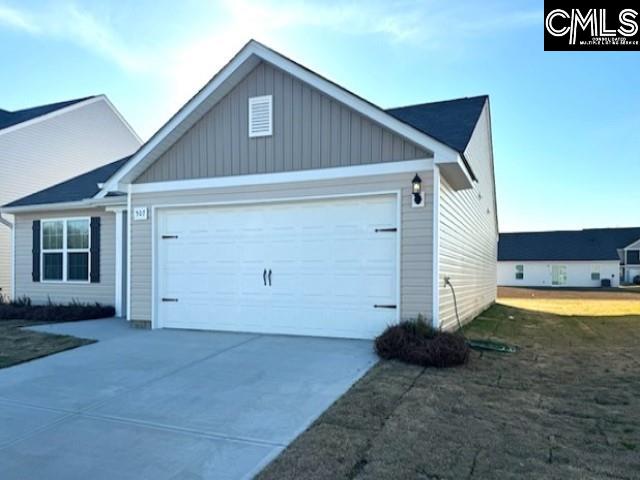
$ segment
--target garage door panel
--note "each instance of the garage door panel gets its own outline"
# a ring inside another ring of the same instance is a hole
[[[397,232],[376,233],[375,228],[396,228],[397,205],[395,196],[387,195],[347,199],[159,211],[158,297],[174,295],[180,302],[158,304],[160,326],[296,334],[371,338],[396,319],[397,312],[392,309],[382,310],[373,308],[373,304],[395,304],[397,297]],[[271,270],[271,285],[264,285],[264,269]],[[161,240],[162,235],[178,235],[177,239]]]

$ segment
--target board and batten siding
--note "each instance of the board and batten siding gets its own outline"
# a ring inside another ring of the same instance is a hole
[[[262,61],[240,82],[144,172],[134,182],[141,183],[226,176],[294,171],[398,161],[433,157],[426,151],[281,70]],[[263,95],[273,95],[273,135],[266,137],[249,138],[248,130],[248,98]]]
[[[420,313],[430,318],[432,303],[432,278],[433,172],[419,172],[422,178],[426,204],[424,208],[411,208],[410,184],[413,174],[398,174],[317,181],[244,187],[234,187],[153,193],[132,193],[132,208],[140,207],[188,205],[253,201],[298,199],[306,197],[338,196],[348,194],[402,191],[399,227],[401,231],[400,260],[400,313],[402,318],[414,318]],[[148,220],[131,222],[131,320],[147,322],[152,319],[152,223],[150,215]]]
[[[486,103],[467,148],[465,154],[478,180],[471,189],[455,191],[441,178],[439,206],[439,319],[441,328],[450,330],[456,328],[456,321],[453,296],[449,287],[444,284],[445,277],[449,277],[455,289],[461,323],[468,322],[495,302],[497,274],[497,245],[498,239],[496,215],[489,109]]]
[[[101,209],[89,209],[85,210],[64,211],[20,214],[15,216],[16,240],[16,282],[15,291],[16,297],[27,296],[36,304],[46,303],[50,298],[53,302],[66,303],[74,300],[89,303],[98,302],[105,305],[113,306],[115,302],[115,214]],[[100,248],[100,283],[56,282],[33,282],[32,277],[32,221],[37,220],[72,218],[73,217],[101,217],[100,232],[101,237]]]

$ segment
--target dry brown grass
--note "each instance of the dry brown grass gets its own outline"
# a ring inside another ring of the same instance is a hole
[[[608,317],[615,316],[640,315],[640,294],[634,291],[618,289],[605,290],[599,289],[544,289],[522,288],[498,288],[498,303],[516,308],[559,315],[573,316]]]
[[[387,479],[552,479],[575,480],[593,479],[626,480],[637,479],[640,471],[640,378],[640,316],[589,317],[556,315],[495,305],[466,327],[468,337],[501,340],[521,347],[518,353],[511,355],[474,351],[468,365],[449,369],[423,368],[394,361],[382,361],[340,399],[260,474],[260,480],[329,479],[360,480]]]

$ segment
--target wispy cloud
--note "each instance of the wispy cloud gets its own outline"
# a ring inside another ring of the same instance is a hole
[[[0,27],[2,25],[34,34],[38,32],[38,27],[34,24],[26,13],[8,6],[0,5]]]
[[[114,29],[109,26],[103,19],[98,19],[88,11],[80,8],[72,3],[67,4],[58,4],[54,7],[36,11],[31,11],[0,4],[0,27],[4,25],[43,38],[65,39],[85,49],[107,58],[120,67],[128,71],[143,71],[149,67],[148,56],[142,52],[136,52],[136,47],[125,43]]]
[[[523,10],[504,0],[491,0],[464,4],[431,0],[369,0],[365,3],[358,0],[221,0],[216,3],[205,1],[184,4],[183,18],[194,18],[192,29],[174,30],[172,35],[152,24],[146,32],[133,37],[131,24],[137,23],[133,13],[127,19],[127,7],[117,2],[112,5],[102,4],[100,12],[71,0],[58,1],[37,9],[29,9],[18,3],[9,5],[0,0],[0,26],[19,30],[33,36],[65,40],[93,54],[106,59],[128,73],[153,76],[154,82],[163,82],[166,93],[160,115],[167,115],[174,111],[200,87],[243,45],[251,38],[263,41],[295,57],[296,45],[289,40],[297,34],[311,32],[355,38],[377,37],[393,45],[435,52],[445,48],[449,55],[454,51],[464,52],[469,44],[468,40],[541,23],[542,13],[538,10]],[[157,18],[173,21],[171,15],[160,11]],[[112,23],[111,13],[117,16],[121,23]]]

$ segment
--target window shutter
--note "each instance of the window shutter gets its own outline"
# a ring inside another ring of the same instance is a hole
[[[272,135],[272,98],[271,94],[266,96],[262,96],[249,98],[249,137],[255,137],[268,136]]]
[[[91,238],[90,253],[91,265],[90,283],[100,283],[100,246],[101,242],[100,235],[100,217],[92,217],[90,222]]]
[[[34,220],[32,224],[32,282],[40,282],[40,252],[41,248],[40,241],[40,232],[41,224],[40,220]]]

